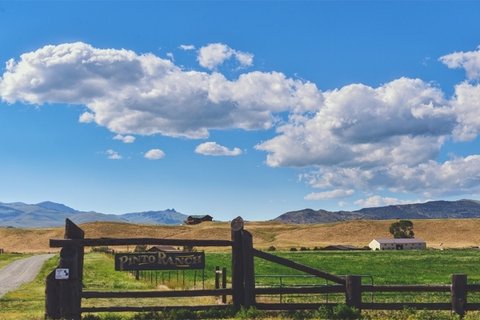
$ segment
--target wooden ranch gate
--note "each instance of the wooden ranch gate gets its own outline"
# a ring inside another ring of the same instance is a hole
[[[131,312],[160,311],[175,309],[183,309],[198,310],[230,308],[237,310],[243,307],[255,307],[260,310],[290,310],[317,309],[322,306],[334,306],[338,303],[260,303],[256,301],[256,295],[317,294],[336,293],[345,294],[345,304],[358,309],[383,310],[400,310],[406,308],[433,310],[450,310],[460,315],[469,310],[480,310],[480,303],[467,303],[467,292],[480,292],[480,284],[468,284],[466,274],[453,274],[451,285],[363,285],[359,275],[339,276],[255,249],[251,233],[245,230],[242,218],[238,217],[231,222],[231,240],[204,240],[141,238],[106,238],[92,239],[84,238],[84,232],[70,220],[66,219],[65,239],[50,239],[50,247],[61,247],[59,266],[46,277],[46,308],[45,317],[49,319],[81,319],[81,314],[87,312]],[[84,246],[117,246],[119,245],[154,245],[197,246],[201,247],[214,246],[231,247],[232,257],[231,287],[219,289],[164,291],[138,291],[106,292],[84,291],[82,287]],[[332,285],[293,287],[255,287],[255,257],[275,263],[333,282]],[[126,306],[120,307],[81,307],[81,299],[109,298],[157,298],[180,297],[223,296],[231,295],[232,305],[163,306],[147,307]],[[362,294],[373,292],[450,292],[450,301],[442,303],[435,302],[415,303],[404,302],[394,303],[362,302]]]

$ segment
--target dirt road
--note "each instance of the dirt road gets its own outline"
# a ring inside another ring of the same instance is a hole
[[[54,255],[52,254],[44,254],[40,255],[37,255],[27,258],[17,260],[11,263],[0,270],[0,298],[9,291],[14,290],[23,284],[32,281],[36,276],[39,272],[44,262]]]

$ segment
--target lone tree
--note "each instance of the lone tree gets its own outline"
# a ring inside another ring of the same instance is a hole
[[[392,234],[394,238],[414,238],[413,223],[409,220],[399,220],[399,221],[392,223],[389,229],[390,233]]]

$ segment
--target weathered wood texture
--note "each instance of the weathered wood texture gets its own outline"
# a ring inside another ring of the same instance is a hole
[[[198,305],[196,306],[155,306],[147,307],[129,306],[107,307],[85,307],[81,309],[82,313],[90,312],[94,313],[99,312],[141,312],[162,311],[179,310],[179,309],[195,311],[206,310],[215,310],[213,309],[221,310],[225,310],[231,307],[228,305]]]
[[[451,298],[451,305],[452,311],[462,316],[464,315],[466,309],[467,301],[467,275],[463,274],[452,274]]]
[[[185,246],[198,246],[202,247],[219,246],[231,246],[232,242],[228,240],[202,240],[180,239],[169,239],[147,238],[98,238],[100,239],[92,238],[87,238],[82,240],[68,239],[50,239],[50,247],[54,247],[77,246],[81,247],[90,246],[108,246],[131,245],[162,245]]]
[[[227,269],[228,268],[224,267],[222,269],[222,289],[226,289],[227,285]],[[223,294],[222,297],[222,303],[227,303],[227,298],[226,294]]]
[[[345,293],[345,287],[340,285],[333,285],[331,286],[327,286],[305,287],[272,287],[258,288],[260,287],[255,288],[255,295],[269,295],[292,294],[311,294],[334,293]]]
[[[253,243],[253,239],[251,234],[247,231],[243,230],[242,233],[243,257],[244,277],[244,307],[247,308],[255,306],[255,281],[254,266]]]
[[[83,267],[83,247],[67,245],[62,248],[60,252],[60,259],[58,268],[69,269],[69,275],[68,279],[55,279],[55,270],[48,275],[46,280],[45,317],[51,319],[66,319],[81,320],[81,301],[82,289]],[[84,236],[84,232],[70,220],[66,218],[65,238],[70,239],[74,239],[80,241]]]
[[[345,284],[345,294],[346,304],[351,307],[353,307],[357,309],[361,309],[362,297],[362,293],[361,276],[353,275],[348,275],[345,279],[346,283]]]
[[[451,292],[451,285],[362,285],[362,292]]]
[[[257,303],[256,308],[260,310],[315,310],[321,307],[322,306],[329,306],[333,307],[339,304],[335,303]]]
[[[232,289],[207,289],[205,290],[186,290],[164,291],[133,291],[111,292],[83,291],[82,298],[90,299],[93,298],[149,298],[182,297],[192,297],[209,296],[232,295]]]
[[[243,220],[240,216],[235,219],[231,221],[231,227],[232,249],[232,291],[232,298],[233,306],[235,310],[240,310],[241,307],[244,306],[244,276],[243,253],[243,248],[242,233],[244,225],[243,224]]]

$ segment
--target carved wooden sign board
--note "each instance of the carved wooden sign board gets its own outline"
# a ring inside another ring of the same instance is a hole
[[[120,271],[145,270],[167,270],[190,269],[205,269],[205,256],[204,252],[142,252],[140,253],[119,253],[115,254],[115,270]]]

